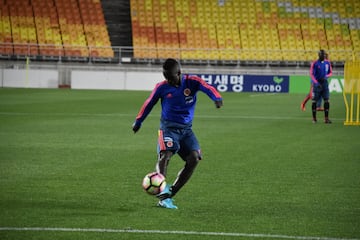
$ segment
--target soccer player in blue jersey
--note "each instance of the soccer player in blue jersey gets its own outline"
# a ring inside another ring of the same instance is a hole
[[[325,50],[321,50],[317,53],[319,58],[312,63],[310,69],[310,74],[313,87],[312,100],[312,111],[313,123],[317,123],[317,115],[316,117],[317,109],[317,102],[321,97],[324,101],[324,113],[325,117],[324,122],[328,124],[332,123],[329,117],[329,107],[330,109],[329,96],[330,96],[328,84],[328,79],[332,74],[332,68],[329,60],[326,59],[326,54]]]
[[[309,93],[306,96],[302,102],[300,106],[300,109],[303,111],[307,110],[306,109],[306,104],[311,98],[312,100],[313,86],[312,79],[310,79],[310,84],[311,84]],[[324,108],[320,105],[322,105],[322,98],[319,98],[318,102],[317,100],[317,111],[324,111]],[[328,53],[325,53],[325,60],[327,60],[329,61]]]
[[[201,157],[200,145],[192,129],[192,124],[197,97],[197,92],[201,91],[208,95],[215,103],[216,109],[223,106],[222,97],[216,89],[197,76],[182,74],[179,63],[176,59],[168,58],[163,65],[163,73],[165,80],[157,84],[150,95],[141,108],[132,126],[134,133],[139,130],[143,122],[157,102],[161,100],[162,111],[161,113],[160,128],[158,132],[158,160],[155,169],[166,177],[167,167],[172,156],[177,153],[183,159],[185,163],[184,167],[180,170],[176,179],[172,185],[167,184],[166,188],[158,195],[159,201],[158,206],[173,209],[177,209],[173,202],[173,198],[180,189],[187,183],[194,171]]]

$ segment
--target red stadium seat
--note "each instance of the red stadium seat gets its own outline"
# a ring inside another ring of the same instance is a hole
[[[0,0],[0,27],[1,31],[0,38],[0,42],[3,43],[0,48],[0,54],[38,55],[39,54],[49,56],[53,55],[58,56],[64,54],[62,45],[65,45],[66,53],[72,56],[89,57],[89,50],[90,44],[109,48],[105,51],[99,51],[97,57],[108,57],[113,55],[100,1],[88,0],[12,0],[10,1]],[[98,42],[86,40],[91,38],[92,31],[84,31],[85,26],[92,26],[97,35]],[[76,45],[77,49],[68,45]],[[34,46],[38,44],[40,47]],[[50,47],[52,45],[57,47]]]

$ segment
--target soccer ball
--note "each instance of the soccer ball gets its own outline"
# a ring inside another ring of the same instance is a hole
[[[142,186],[145,191],[149,194],[152,195],[156,195],[158,194],[165,189],[166,183],[165,178],[162,174],[155,172],[151,172],[153,173],[148,173],[143,179]]]

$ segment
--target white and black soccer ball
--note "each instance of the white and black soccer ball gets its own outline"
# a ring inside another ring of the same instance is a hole
[[[163,191],[165,189],[166,185],[165,177],[161,174],[157,172],[151,172],[153,173],[149,173],[143,178],[142,185],[143,189],[149,194],[152,195],[156,195]]]

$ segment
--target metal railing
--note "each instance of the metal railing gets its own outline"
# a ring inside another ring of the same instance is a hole
[[[243,63],[254,64],[268,63],[289,65],[296,64],[307,64],[317,58],[317,50],[293,50],[289,49],[285,50],[259,49],[221,49],[199,48],[155,48],[143,47],[121,46],[108,47],[88,46],[61,45],[41,44],[6,43],[0,43],[0,59],[18,60],[27,59],[42,61],[62,61],[67,62],[71,61],[84,62],[125,63],[137,63],[141,62],[148,63],[153,63],[158,62],[169,57],[180,59],[182,62],[189,63],[239,64]],[[345,61],[360,58],[360,51],[340,50],[328,50],[330,57],[330,61],[336,64],[344,64]]]

